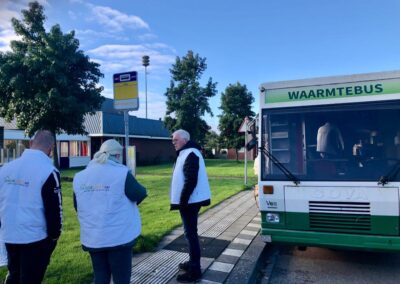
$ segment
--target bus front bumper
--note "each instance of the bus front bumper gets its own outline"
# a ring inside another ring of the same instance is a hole
[[[363,235],[359,234],[349,234],[331,233],[311,231],[304,231],[266,228],[262,228],[261,238],[266,242],[289,244],[299,246],[307,246],[326,247],[361,250],[393,251],[400,251],[400,236]]]

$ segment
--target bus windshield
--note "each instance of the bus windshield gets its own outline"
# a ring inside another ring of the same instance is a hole
[[[399,164],[400,156],[400,106],[394,102],[389,103],[325,106],[281,109],[264,109],[262,113],[262,145],[292,173],[297,176],[300,180],[309,181],[313,180],[318,181],[378,181],[380,177],[386,175]],[[262,180],[289,180],[267,156],[262,155],[261,164],[261,174]],[[399,175],[392,177],[390,181],[399,181]]]

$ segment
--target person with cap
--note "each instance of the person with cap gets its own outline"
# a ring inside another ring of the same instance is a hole
[[[94,284],[109,283],[112,276],[114,284],[121,284],[130,283],[132,256],[132,249],[136,238],[141,234],[141,221],[138,206],[147,195],[145,188],[137,182],[126,166],[122,165],[122,158],[123,148],[114,138],[104,142],[92,160],[84,170],[76,174],[73,181],[74,203],[80,225],[80,237],[83,250],[88,251],[91,257],[94,274]]]
[[[198,216],[201,206],[206,206],[210,204],[211,193],[205,166],[204,160],[200,151],[201,149],[196,143],[190,140],[190,134],[186,131],[181,129],[174,132],[172,138],[172,142],[177,153],[177,159],[174,167],[171,184],[171,210],[179,209],[184,229],[184,233],[188,243],[189,251],[189,261],[185,262],[179,264],[179,268],[185,272],[177,276],[177,281],[184,283],[192,282],[201,278],[201,269],[200,262],[201,254],[198,234],[197,230]]]
[[[53,135],[49,130],[39,130],[30,142],[30,149],[24,150],[22,156],[11,162],[4,164],[0,171],[0,239],[5,243],[8,257],[8,273],[5,283],[27,283],[32,284],[41,283],[43,279],[52,254],[55,248],[62,229],[62,205],[60,175],[57,169],[53,166],[52,159],[49,158],[55,143]]]

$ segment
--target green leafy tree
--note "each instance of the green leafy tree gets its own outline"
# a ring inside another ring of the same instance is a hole
[[[170,131],[174,131],[178,129],[184,129],[190,132],[192,138],[200,143],[204,142],[205,136],[210,128],[202,117],[206,113],[213,115],[208,102],[209,98],[216,95],[216,83],[212,83],[212,78],[209,79],[205,87],[200,86],[199,80],[207,67],[205,58],[201,58],[198,54],[194,54],[193,51],[188,51],[187,55],[181,58],[177,57],[175,63],[170,70],[172,78],[170,84],[165,94],[167,98],[167,108],[166,115],[164,119],[164,124]]]
[[[209,157],[214,157],[213,150],[214,149],[215,150],[215,154],[218,155],[221,147],[220,146],[220,139],[218,134],[214,131],[211,130],[206,133],[205,140],[204,148],[206,152],[206,156]]]
[[[27,10],[22,10],[23,20],[12,19],[12,24],[16,34],[20,36],[19,40],[11,41],[11,52],[0,53],[0,115],[9,121],[16,118],[17,126],[30,136],[39,129],[48,129],[55,135],[61,132],[65,132],[69,134],[84,134],[85,130],[83,125],[85,113],[91,113],[100,108],[103,99],[101,95],[102,87],[95,86],[103,75],[99,69],[99,64],[90,61],[88,57],[79,48],[79,42],[75,37],[74,31],[64,34],[59,25],[54,25],[48,33],[44,27],[45,16],[43,7],[37,2],[31,2]],[[54,147],[54,164],[58,167],[57,147]]]
[[[228,148],[234,148],[236,151],[236,160],[238,160],[238,152],[240,148],[244,146],[244,135],[238,132],[238,131],[246,116],[250,119],[254,116],[254,112],[251,109],[251,104],[255,101],[252,93],[248,91],[246,85],[241,85],[238,81],[235,85],[230,84],[221,95],[221,104],[220,108],[222,111],[219,122],[220,137],[223,145]]]

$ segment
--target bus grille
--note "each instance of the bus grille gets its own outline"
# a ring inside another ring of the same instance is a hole
[[[311,229],[322,231],[337,232],[366,232],[371,230],[370,202],[349,202],[309,201],[309,224]]]

